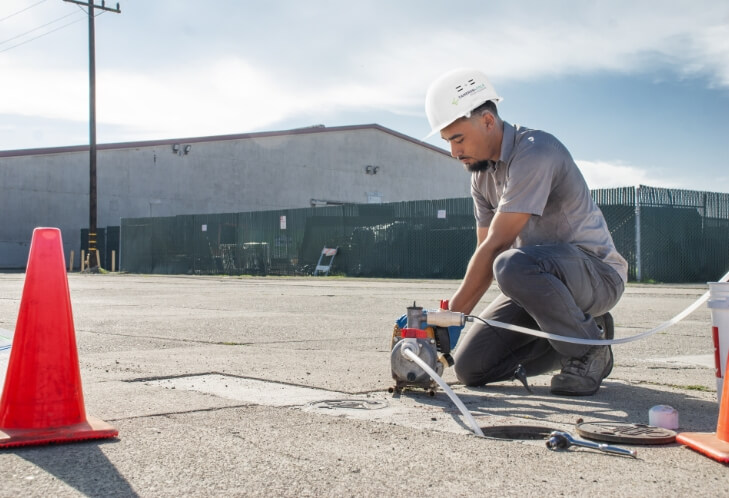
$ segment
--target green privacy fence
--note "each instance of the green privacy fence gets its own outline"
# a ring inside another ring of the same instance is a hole
[[[473,209],[470,198],[430,201],[419,201],[382,204],[358,204],[272,211],[148,218],[121,219],[120,270],[139,273],[236,274],[273,274],[290,275],[311,274],[324,246],[338,248],[332,271],[350,276],[456,278],[462,276],[475,244]]]
[[[120,270],[138,273],[197,274],[310,275],[317,264],[323,247],[338,248],[331,273],[351,276],[409,278],[462,278],[476,243],[473,204],[470,198],[376,204],[353,204],[272,211],[148,218],[121,219]],[[629,277],[631,281],[700,282],[715,280],[729,269],[729,194],[698,192],[640,186],[626,188],[593,190],[593,197],[604,213],[616,246],[629,263]]]
[[[642,259],[636,269],[638,280],[648,279],[666,282],[691,282],[716,280],[729,270],[729,195],[725,194],[640,187],[636,195],[638,225],[640,229],[635,241]]]

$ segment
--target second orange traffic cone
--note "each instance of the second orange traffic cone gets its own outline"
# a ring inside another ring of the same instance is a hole
[[[33,234],[20,308],[0,404],[0,448],[14,446],[33,445],[115,437],[119,432],[107,423],[86,415],[83,397],[69,291],[60,230],[53,228],[36,228]]]
[[[729,463],[729,379],[725,378],[723,385],[718,419],[716,433],[681,433],[676,437],[676,441],[702,453],[707,456],[723,463]],[[727,365],[729,365],[729,356],[727,359]]]

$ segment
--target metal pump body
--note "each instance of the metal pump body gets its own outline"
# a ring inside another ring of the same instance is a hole
[[[428,311],[416,305],[407,308],[407,322],[404,327],[401,322],[396,324],[393,331],[391,347],[391,364],[392,376],[396,384],[388,390],[392,392],[401,392],[406,388],[421,388],[427,390],[430,395],[434,395],[437,384],[427,372],[403,353],[405,348],[413,352],[440,376],[445,368],[453,364],[449,334],[447,327],[455,325],[462,326],[465,322],[465,316],[461,313],[447,311],[447,301],[441,301],[441,309]]]

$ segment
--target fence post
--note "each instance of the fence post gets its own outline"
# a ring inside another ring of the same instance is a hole
[[[636,263],[636,279],[638,282],[642,281],[641,254],[641,223],[640,186],[635,187],[635,241]]]

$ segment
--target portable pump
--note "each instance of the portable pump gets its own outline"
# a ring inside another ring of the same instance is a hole
[[[448,328],[452,326],[461,327],[466,324],[467,316],[461,313],[448,310],[448,301],[443,299],[440,303],[440,309],[434,310],[425,310],[415,304],[407,309],[407,315],[399,320],[396,324],[393,331],[391,349],[391,362],[392,376],[396,384],[388,390],[392,392],[399,392],[408,387],[417,387],[426,389],[431,396],[435,395],[436,383],[427,372],[404,354],[406,350],[411,351],[440,376],[446,367],[454,365],[451,351],[453,346]]]

